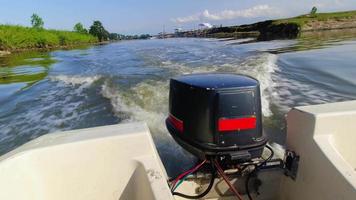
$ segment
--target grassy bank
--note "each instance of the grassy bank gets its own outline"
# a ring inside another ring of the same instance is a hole
[[[356,11],[347,11],[345,12],[323,13],[301,15],[293,18],[281,19],[266,21],[264,26],[259,30],[260,34],[259,39],[266,40],[272,39],[289,38],[296,38],[302,35],[304,32],[313,31],[331,30],[344,29],[356,28]]]
[[[68,31],[51,30],[43,29],[32,28],[14,25],[0,25],[0,51],[17,51],[31,49],[48,49],[62,47],[68,47],[81,45],[94,43],[99,42],[97,38],[91,35]]]
[[[218,38],[231,37],[235,38],[254,37],[260,40],[282,39],[287,38],[293,39],[299,36],[303,32],[311,31],[330,30],[341,29],[356,28],[356,11],[347,11],[345,12],[323,13],[317,13],[313,15],[301,15],[296,17],[283,19],[269,20],[255,23],[236,26],[221,27],[217,27],[205,30],[189,31],[183,32],[178,36],[189,37],[213,37]]]
[[[337,22],[344,22],[348,21],[351,22],[355,20],[356,20],[356,11],[345,11],[347,12],[343,12],[323,13],[318,13],[314,15],[308,15],[310,14],[305,15],[301,15],[296,17],[283,19],[273,20],[273,24],[278,25],[278,24],[293,23],[298,25],[301,29],[303,31],[309,24],[314,23],[324,23],[330,21],[331,21],[335,22],[335,26]]]

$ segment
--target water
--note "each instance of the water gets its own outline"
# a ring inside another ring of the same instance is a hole
[[[179,39],[128,41],[74,50],[47,52],[29,52],[0,58],[0,154],[3,154],[28,141],[44,134],[59,131],[135,121],[147,121],[160,155],[169,174],[174,175],[181,169],[191,165],[193,157],[178,146],[166,131],[164,120],[167,115],[168,88],[169,78],[182,74],[204,72],[226,72],[247,74],[255,77],[261,82],[264,123],[264,131],[272,142],[283,145],[285,141],[285,127],[284,116],[289,109],[294,106],[315,104],[356,99],[356,32],[338,33],[331,32],[306,35],[297,40],[290,40],[249,43],[233,40],[197,39]]]

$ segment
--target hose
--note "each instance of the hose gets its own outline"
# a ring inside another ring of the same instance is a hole
[[[199,169],[199,168],[207,162],[207,159],[206,159],[200,163],[191,169],[190,169],[186,171],[181,174],[173,181],[171,189],[173,193],[176,184],[177,184],[179,180],[192,173]]]
[[[249,200],[253,200],[253,199],[250,193],[249,188],[249,181],[252,175],[257,172],[257,170],[264,165],[274,156],[274,152],[272,148],[267,145],[266,144],[266,148],[268,148],[269,149],[271,153],[270,156],[259,165],[257,166],[256,164],[254,170],[249,173],[246,179],[245,183],[245,187],[247,195],[249,199]]]
[[[212,173],[210,181],[208,186],[206,190],[200,194],[194,196],[192,195],[188,195],[177,192],[172,192],[172,194],[178,196],[189,199],[198,199],[202,198],[209,193],[213,186],[216,175],[215,172],[213,165],[211,168],[211,173]]]
[[[231,190],[232,190],[236,197],[240,200],[242,200],[242,197],[241,196],[236,189],[231,183],[226,176],[224,172],[217,161],[215,159],[214,163],[219,173],[228,185]]]

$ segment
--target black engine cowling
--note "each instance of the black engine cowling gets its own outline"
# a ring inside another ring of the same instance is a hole
[[[167,128],[175,140],[184,148],[195,155],[203,159],[207,156],[224,155],[228,156],[233,160],[248,160],[261,156],[264,147],[267,141],[262,133],[261,104],[259,83],[256,79],[246,76],[234,74],[216,73],[210,73],[206,74],[193,74],[181,76],[171,79],[170,83],[169,106],[169,115],[166,121]]]

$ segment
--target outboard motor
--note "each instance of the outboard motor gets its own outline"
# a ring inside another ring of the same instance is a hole
[[[267,141],[262,133],[261,104],[259,82],[254,78],[242,75],[222,73],[207,73],[205,74],[193,74],[181,76],[171,79],[170,83],[169,106],[169,115],[166,121],[167,128],[175,140],[184,148],[201,159],[205,159],[210,156],[215,156],[227,158],[231,161],[236,162],[241,162],[248,161],[254,158],[260,157]]]

